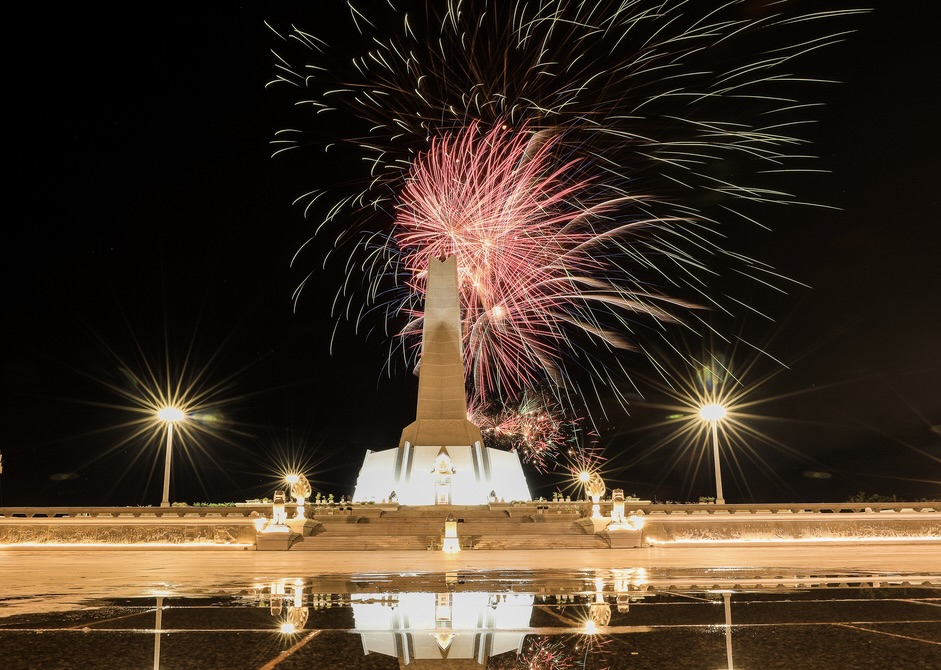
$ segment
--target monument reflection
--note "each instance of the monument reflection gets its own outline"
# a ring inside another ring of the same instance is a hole
[[[190,590],[182,583],[137,597],[75,601],[69,609],[47,613],[38,610],[0,618],[0,657],[4,670],[41,667],[73,668],[236,669],[292,670],[298,668],[487,668],[491,669],[688,668],[743,670],[786,668],[941,668],[941,579],[937,576],[865,574],[755,574],[746,570],[699,571],[681,576],[647,574],[644,570],[627,570],[378,574],[343,576],[290,576]]]

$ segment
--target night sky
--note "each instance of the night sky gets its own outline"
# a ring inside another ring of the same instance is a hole
[[[332,22],[348,25],[342,1],[327,13],[317,3],[258,3],[193,3],[176,12],[164,3],[137,15],[81,5],[11,19],[6,69],[8,136],[4,277],[0,505],[158,504],[162,479],[162,453],[153,442],[129,438],[127,399],[113,389],[134,390],[133,378],[167,367],[194,376],[221,401],[214,437],[174,455],[172,500],[229,501],[271,495],[280,464],[300,462],[318,490],[350,494],[364,451],[394,447],[402,428],[413,419],[417,382],[401,365],[386,375],[386,335],[342,323],[337,330],[329,307],[340,278],[320,273],[317,253],[304,253],[292,268],[292,257],[315,227],[291,201],[343,170],[314,151],[287,158],[270,158],[273,134],[297,117],[290,94],[264,86],[273,77],[276,40],[264,25],[297,26],[328,38],[340,34]],[[841,81],[816,90],[818,122],[806,131],[828,172],[804,182],[803,198],[835,209],[768,209],[761,221],[770,228],[729,242],[798,281],[785,295],[754,294],[771,320],[736,320],[722,327],[769,351],[786,369],[764,357],[755,363],[754,379],[771,378],[755,392],[755,425],[770,441],[753,445],[764,460],[723,471],[728,502],[842,500],[859,491],[912,499],[941,496],[941,209],[938,193],[939,25],[923,4],[881,1],[870,15],[852,20],[859,31],[812,62],[812,74]],[[708,458],[695,476],[666,449],[656,450],[663,412],[642,355],[626,354],[644,397],[596,419],[610,470],[608,485],[648,498],[686,500],[713,492]],[[536,494],[548,496],[567,474],[529,472]],[[292,292],[313,271],[295,311]]]

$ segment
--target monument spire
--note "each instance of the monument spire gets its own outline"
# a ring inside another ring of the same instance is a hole
[[[407,442],[413,445],[471,445],[482,442],[480,430],[467,419],[467,413],[458,280],[456,258],[452,256],[444,259],[431,259],[428,266],[424,310],[416,419],[403,430],[399,444],[402,448]]]
[[[367,450],[354,493],[354,501],[372,501],[393,500],[403,505],[480,505],[502,499],[509,501],[531,499],[518,454],[484,446],[480,429],[468,420],[462,345],[462,326],[456,258],[429,260],[425,298],[416,419],[402,431],[398,447],[377,451]]]

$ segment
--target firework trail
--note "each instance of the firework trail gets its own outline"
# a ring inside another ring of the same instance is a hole
[[[491,408],[479,404],[470,406],[468,413],[469,420],[480,428],[487,446],[518,452],[523,462],[532,464],[537,471],[544,473],[553,468],[570,449],[577,450],[580,446],[578,421],[569,419],[550,393],[528,389],[518,403]]]
[[[562,392],[601,399],[601,384],[619,396],[617,380],[628,376],[621,357],[610,355],[678,317],[696,320],[692,305],[726,310],[737,303],[735,297],[718,297],[710,287],[711,275],[733,272],[775,287],[785,282],[770,267],[726,247],[729,228],[755,223],[756,204],[805,204],[779,187],[782,172],[808,170],[813,164],[798,133],[814,104],[801,101],[811,79],[793,73],[796,62],[847,36],[838,26],[857,10],[796,11],[788,1],[764,5],[734,0],[717,7],[709,2],[579,1],[390,3],[350,11],[362,51],[351,59],[337,54],[319,38],[296,28],[282,37],[274,83],[294,85],[301,94],[299,109],[316,112],[315,142],[362,159],[367,167],[356,187],[331,186],[302,197],[308,213],[322,212],[317,236],[331,235],[347,275],[337,295],[336,311],[358,321],[375,316],[383,323],[408,321],[399,339],[407,360],[414,366],[425,258],[454,252],[461,266],[467,375],[480,398],[518,398],[530,385],[551,379]],[[276,153],[307,145],[310,134],[291,128],[276,135]],[[329,126],[330,111],[342,111],[343,128]],[[577,380],[587,372],[591,382],[584,390]]]
[[[533,134],[497,126],[482,134],[474,121],[460,134],[432,140],[429,150],[417,158],[400,196],[393,238],[416,293],[423,293],[423,273],[430,259],[454,255],[458,260],[464,323],[463,339],[469,378],[483,401],[494,395],[514,398],[549,377],[557,381],[564,378],[561,352],[576,331],[589,334],[612,348],[630,348],[622,334],[628,315],[641,311],[665,322],[674,318],[657,303],[676,303],[631,284],[622,270],[608,261],[612,241],[651,222],[637,219],[600,233],[586,229],[587,223],[616,208],[623,198],[584,205],[572,196],[586,190],[587,183],[568,176],[577,169],[576,161],[561,163],[552,155],[553,141],[535,143]],[[404,328],[404,333],[421,333],[420,316]]]

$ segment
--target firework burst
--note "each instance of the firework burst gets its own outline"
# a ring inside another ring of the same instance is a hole
[[[482,405],[471,405],[468,419],[480,427],[487,446],[517,451],[524,462],[532,464],[538,472],[546,472],[557,463],[559,455],[566,453],[570,445],[577,444],[578,421],[565,418],[564,413],[550,394],[528,390],[519,403],[492,411]]]
[[[400,198],[393,236],[416,293],[423,293],[423,275],[429,259],[454,255],[458,260],[464,321],[463,338],[468,377],[484,402],[493,394],[514,398],[547,378],[558,381],[566,377],[561,352],[578,333],[611,348],[630,348],[622,333],[628,316],[640,312],[666,322],[674,317],[660,305],[674,302],[636,286],[608,257],[614,242],[651,222],[635,218],[621,226],[611,225],[601,234],[591,228],[604,213],[618,207],[624,197],[584,204],[579,196],[590,190],[590,181],[577,179],[577,160],[562,163],[553,154],[554,142],[524,131],[513,131],[502,125],[481,134],[475,122],[459,134],[432,141],[430,149],[417,158]],[[420,314],[405,328],[405,333],[420,332]]]
[[[797,204],[800,198],[780,190],[781,172],[807,170],[811,164],[798,131],[812,106],[800,99],[811,79],[792,73],[797,60],[843,39],[847,32],[831,27],[856,10],[796,12],[787,1],[756,11],[752,2],[732,0],[719,6],[704,2],[585,2],[545,0],[530,3],[448,2],[432,4],[389,1],[388,8],[352,9],[351,18],[363,39],[361,55],[339,59],[320,39],[296,28],[285,36],[274,83],[287,83],[302,91],[301,110],[341,111],[362,124],[360,132],[317,126],[329,147],[339,138],[370,166],[357,188],[315,191],[302,198],[311,212],[329,195],[318,232],[335,235],[334,249],[346,249],[346,273],[336,309],[359,320],[377,312],[386,323],[409,315],[413,322],[399,332],[407,337],[416,332],[423,260],[433,255],[456,253],[461,267],[466,351],[475,393],[510,398],[532,383],[550,379],[561,389],[586,370],[595,388],[625,374],[623,363],[610,352],[629,347],[643,327],[658,327],[693,305],[725,309],[736,302],[714,295],[708,277],[732,269],[765,285],[785,282],[770,267],[726,247],[729,226],[754,222],[753,204]],[[277,134],[277,152],[305,145],[304,133],[291,129]],[[305,55],[289,58],[290,45],[301,45]],[[361,292],[349,276],[365,276]],[[405,347],[412,365],[418,351]]]

